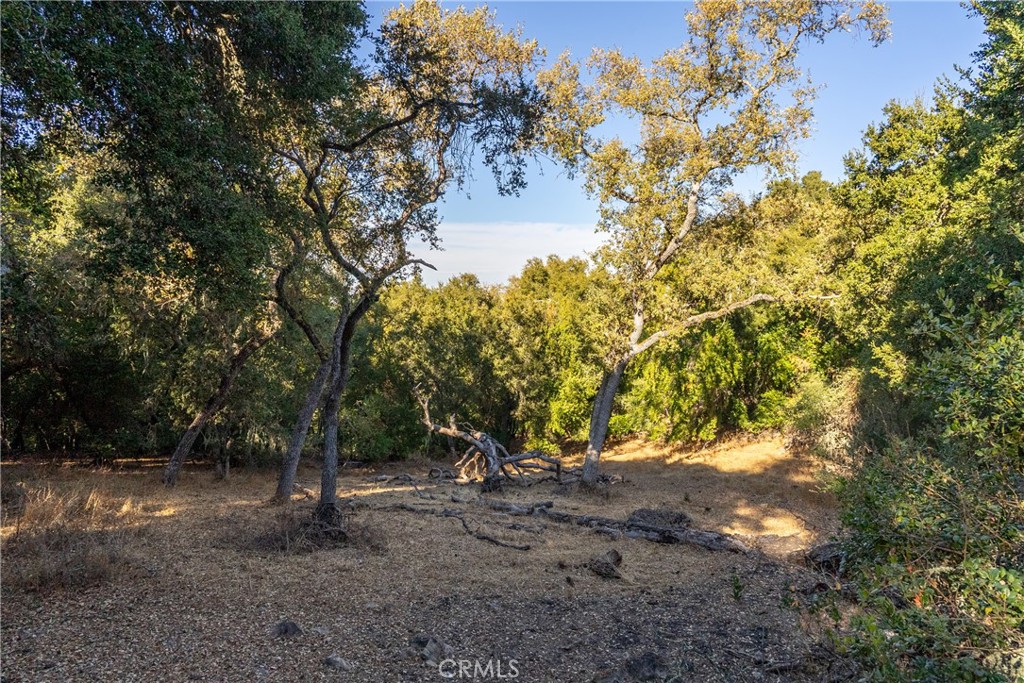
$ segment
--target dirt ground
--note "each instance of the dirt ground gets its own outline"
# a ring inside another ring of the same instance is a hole
[[[625,518],[636,508],[664,508],[689,514],[695,527],[731,533],[758,550],[747,555],[612,536],[537,517],[509,517],[479,504],[479,487],[428,480],[429,462],[344,470],[339,488],[354,536],[349,546],[311,552],[282,552],[271,547],[314,502],[296,499],[288,511],[266,504],[274,484],[271,473],[236,472],[224,483],[206,469],[187,469],[176,491],[162,489],[156,468],[126,468],[105,473],[4,464],[3,478],[37,483],[43,475],[56,487],[96,487],[106,495],[131,498],[139,510],[128,572],[111,582],[78,591],[28,592],[4,587],[2,598],[2,681],[424,681],[508,679],[523,681],[815,681],[843,679],[843,662],[828,655],[787,600],[821,579],[793,559],[810,545],[827,540],[835,528],[834,500],[821,491],[814,461],[786,450],[780,438],[687,453],[639,443],[623,443],[606,454],[604,471],[624,478],[606,496],[564,492],[552,481],[483,496],[524,502],[552,500],[557,511]],[[589,558],[614,548],[622,555],[621,578],[602,578],[586,567]],[[458,518],[441,516],[444,510],[462,510],[469,529],[529,550],[502,547],[469,535]],[[302,630],[292,637],[276,637],[274,627],[287,619]],[[317,469],[302,469],[299,482],[316,489]],[[423,660],[428,635],[427,655],[454,660],[441,667]],[[458,670],[459,659],[484,668]],[[388,478],[409,473],[413,481]]]

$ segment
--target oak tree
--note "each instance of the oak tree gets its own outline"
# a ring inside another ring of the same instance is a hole
[[[473,153],[478,150],[496,178],[500,192],[515,193],[524,185],[524,165],[537,134],[542,101],[530,76],[541,53],[535,41],[525,41],[518,32],[503,32],[487,10],[446,10],[431,2],[418,2],[390,11],[380,29],[371,66],[366,69],[355,98],[318,111],[317,122],[283,137],[274,145],[282,164],[294,172],[318,252],[325,260],[324,272],[333,282],[337,313],[333,334],[297,418],[281,470],[276,497],[285,500],[291,493],[302,446],[321,397],[324,433],[319,519],[328,524],[336,520],[336,481],[338,457],[338,414],[350,367],[354,331],[388,280],[417,266],[430,266],[409,251],[414,237],[435,245],[438,216],[434,205],[452,186],[461,186],[470,179]]]
[[[738,174],[753,168],[782,171],[794,160],[793,142],[808,135],[814,90],[796,61],[802,44],[857,27],[866,28],[875,43],[885,39],[888,24],[881,4],[868,2],[705,0],[686,16],[686,42],[648,64],[615,50],[595,50],[587,64],[594,78],[589,84],[583,81],[580,65],[566,55],[539,77],[554,110],[546,128],[546,145],[572,169],[583,172],[587,190],[600,201],[600,226],[608,235],[608,243],[598,258],[614,272],[621,290],[618,313],[607,321],[603,376],[593,406],[583,480],[594,483],[616,393],[629,361],[663,339],[772,296],[759,291],[702,311],[699,302],[671,302],[663,284],[664,274],[680,253],[702,237],[702,222],[718,210],[723,193]],[[622,112],[639,122],[637,141],[602,136],[601,124],[614,112]]]

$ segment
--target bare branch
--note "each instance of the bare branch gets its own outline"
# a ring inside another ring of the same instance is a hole
[[[281,307],[293,322],[303,331],[316,353],[321,362],[326,361],[327,353],[317,333],[301,313],[293,304],[288,297],[286,289],[286,279],[298,266],[306,256],[306,250],[304,244],[299,236],[293,233],[291,237],[293,244],[293,254],[291,259],[279,272],[274,284],[275,294],[272,300]]]
[[[691,187],[687,201],[687,211],[682,225],[665,246],[655,260],[648,265],[645,274],[646,279],[653,278],[675,255],[686,236],[691,231],[698,214],[698,206],[701,181],[696,181]]]
[[[350,153],[367,144],[379,135],[395,128],[399,128],[412,122],[426,109],[438,103],[436,97],[413,104],[408,114],[402,117],[377,125],[354,140],[346,143],[342,143],[335,141],[326,141],[322,144],[324,149],[345,153]]]
[[[672,326],[654,333],[641,342],[632,346],[627,358],[631,359],[650,348],[661,340],[708,321],[724,317],[735,311],[763,301],[777,301],[776,297],[767,294],[759,293],[741,301],[735,302],[719,309],[691,316]]]

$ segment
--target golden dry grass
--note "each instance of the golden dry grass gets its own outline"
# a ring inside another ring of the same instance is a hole
[[[687,455],[641,444],[622,444],[610,450],[605,469],[626,479],[606,496],[564,495],[552,482],[503,492],[492,497],[523,501],[553,500],[557,510],[622,518],[638,507],[659,507],[687,512],[700,527],[737,532],[769,554],[748,556],[606,536],[537,518],[507,517],[475,504],[477,488],[426,480],[430,463],[396,464],[374,470],[346,470],[339,485],[353,537],[349,545],[310,552],[281,552],[266,542],[309,514],[315,501],[296,498],[288,509],[267,505],[274,483],[271,474],[240,472],[224,483],[205,470],[188,470],[176,491],[161,488],[156,471],[131,469],[101,473],[65,468],[43,471],[4,464],[4,481],[24,480],[30,489],[41,482],[57,497],[94,491],[109,515],[118,501],[130,500],[132,570],[81,590],[40,593],[4,583],[2,609],[3,670],[6,681],[181,680],[236,681],[268,680],[441,681],[439,671],[408,653],[409,638],[426,631],[450,644],[461,659],[517,658],[521,681],[591,681],[597,672],[649,651],[661,654],[679,680],[821,681],[829,668],[814,638],[800,628],[798,615],[784,606],[788,592],[817,578],[785,560],[788,555],[828,535],[834,524],[831,498],[816,491],[815,463],[787,452],[776,440]],[[622,581],[603,579],[585,568],[588,558],[612,548],[623,554]],[[445,509],[462,509],[471,528],[510,543],[530,545],[528,552],[498,547],[466,534],[459,520],[439,514]],[[305,632],[297,638],[275,639],[270,630],[283,618],[297,622]],[[331,653],[352,662],[353,671],[337,671],[321,663]],[[319,473],[312,467],[300,471],[300,483],[313,489]],[[401,473],[412,474],[421,495],[407,482],[379,479]],[[16,532],[12,518],[4,518],[4,543]],[[800,666],[773,673],[772,665],[794,662]]]
[[[5,476],[2,494],[4,524],[2,538],[4,560],[2,576],[4,588],[34,591],[75,590],[115,578],[130,568],[130,539],[138,530],[136,525],[137,509],[131,498],[112,496],[99,488],[84,486],[81,482],[62,486],[32,480],[11,482]]]

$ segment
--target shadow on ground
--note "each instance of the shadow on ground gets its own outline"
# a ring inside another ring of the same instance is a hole
[[[663,681],[836,681],[850,672],[803,625],[787,599],[819,578],[783,558],[828,534],[834,524],[830,497],[817,492],[813,463],[787,453],[779,442],[763,442],[689,457],[613,448],[604,466],[627,480],[606,497],[561,493],[553,482],[488,495],[506,501],[552,500],[557,510],[622,518],[637,508],[667,508],[689,513],[696,526],[741,534],[767,552],[745,555],[607,536],[545,519],[509,517],[479,505],[477,488],[427,480],[428,462],[347,471],[339,488],[351,523],[364,533],[348,546],[298,554],[269,549],[258,541],[311,511],[315,500],[296,500],[286,509],[265,504],[274,487],[271,474],[242,474],[220,483],[209,473],[190,469],[174,492],[159,487],[156,472],[87,473],[61,470],[49,477],[55,486],[102,486],[109,495],[134,496],[146,516],[147,531],[133,548],[146,571],[79,592],[34,593],[6,591],[1,609],[4,681],[133,680],[259,681],[263,680],[444,681],[448,672],[426,661],[423,643],[433,639],[444,658],[502,665],[507,678],[513,661],[520,681],[630,680],[646,672]],[[612,548],[622,554],[621,579],[602,578],[587,567],[589,559]],[[282,619],[297,623],[302,633],[286,638],[273,636]],[[516,550],[481,540],[474,532],[530,549]],[[317,471],[303,468],[299,480],[313,489]],[[443,512],[461,509],[466,523]],[[409,473],[413,482],[392,478]]]

